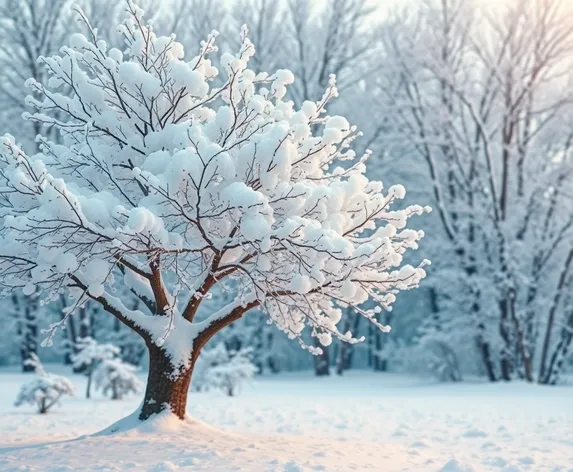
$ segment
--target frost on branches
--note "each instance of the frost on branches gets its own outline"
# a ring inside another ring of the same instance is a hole
[[[367,155],[357,157],[350,147],[359,134],[344,117],[327,115],[328,103],[338,95],[334,77],[319,102],[305,101],[298,111],[285,96],[294,74],[284,69],[272,74],[256,73],[247,67],[255,51],[244,27],[237,54],[221,54],[215,66],[215,31],[188,57],[173,36],[157,36],[139,8],[128,1],[127,18],[120,27],[125,43],[121,50],[110,46],[91,28],[89,37],[74,33],[58,55],[38,59],[51,75],[48,83],[27,82],[33,93],[27,103],[37,111],[25,117],[60,132],[58,143],[38,136],[42,153],[29,157],[10,136],[4,136],[1,149],[0,187],[4,225],[0,238],[0,272],[5,290],[41,291],[49,302],[65,289],[75,301],[62,321],[47,330],[47,343],[76,308],[91,299],[144,338],[150,352],[149,377],[140,416],[142,420],[167,408],[183,419],[192,369],[201,349],[214,334],[256,307],[291,338],[310,351],[319,351],[301,340],[305,328],[326,347],[334,337],[350,343],[361,341],[337,329],[342,306],[349,306],[383,331],[389,329],[376,321],[374,310],[360,308],[371,297],[381,308],[390,309],[398,292],[416,287],[425,274],[422,266],[403,265],[406,249],[416,249],[423,232],[405,228],[409,217],[430,210],[416,205],[392,211],[392,204],[406,195],[401,185],[386,189],[365,177]],[[216,284],[233,291],[233,302],[198,322],[198,308]],[[141,310],[130,309],[129,298],[113,286],[123,285],[146,306]]]
[[[109,396],[114,400],[122,399],[126,395],[133,393],[139,393],[141,389],[142,384],[136,374],[137,370],[136,367],[124,362],[119,358],[102,360],[95,369],[94,376],[94,380],[96,388],[102,391],[103,394]]]
[[[38,413],[43,414],[47,413],[49,409],[58,403],[62,396],[67,395],[74,396],[74,387],[71,381],[65,377],[53,374],[47,373],[44,369],[38,357],[33,353],[30,359],[25,362],[35,369],[36,377],[22,386],[15,402],[15,406],[20,406],[24,404],[36,405]]]

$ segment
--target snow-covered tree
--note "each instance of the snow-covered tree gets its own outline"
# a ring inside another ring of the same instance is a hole
[[[432,252],[449,255],[438,260],[431,288],[435,293],[429,327],[423,333],[449,345],[447,349],[467,352],[470,336],[484,372],[491,381],[518,378],[546,383],[558,325],[567,325],[568,315],[563,305],[573,258],[573,209],[570,196],[573,157],[571,64],[573,37],[568,1],[532,0],[499,3],[493,15],[483,4],[461,0],[426,0],[420,5],[391,15],[381,32],[387,70],[376,77],[381,107],[393,114],[381,136],[387,150],[399,150],[419,170],[427,169],[420,181],[438,210],[429,224],[435,228]]]
[[[72,364],[75,370],[84,372],[87,377],[86,398],[90,398],[91,392],[91,388],[94,371],[99,365],[102,362],[113,359],[120,354],[120,348],[114,345],[106,343],[102,345],[92,338],[88,337],[79,339],[75,346],[77,351],[71,356]]]
[[[62,396],[67,395],[74,396],[74,387],[71,381],[66,377],[46,372],[43,367],[37,355],[32,353],[29,360],[25,361],[35,370],[36,377],[22,385],[15,402],[15,406],[20,406],[24,404],[36,405],[39,414],[45,414],[51,408],[58,403]]]
[[[96,389],[101,390],[104,395],[109,395],[113,400],[120,399],[131,393],[139,393],[142,387],[142,383],[137,375],[137,368],[130,364],[124,362],[119,358],[115,358],[102,360],[95,368],[93,376]]]
[[[350,147],[359,134],[344,117],[327,114],[330,101],[338,95],[333,76],[321,100],[304,102],[299,110],[283,99],[294,76],[285,69],[272,74],[254,72],[247,67],[255,51],[244,28],[238,53],[221,55],[218,68],[210,58],[216,51],[214,34],[208,36],[194,56],[185,59],[183,48],[172,36],[157,36],[140,9],[128,1],[128,17],[120,28],[126,43],[125,51],[111,47],[92,30],[89,37],[76,33],[57,55],[38,59],[51,73],[48,83],[28,82],[35,95],[27,100],[37,111],[26,118],[59,130],[59,144],[40,137],[41,153],[29,157],[10,135],[4,137],[0,153],[0,187],[4,225],[0,235],[0,273],[5,292],[22,289],[40,291],[50,300],[66,289],[75,300],[66,316],[91,299],[141,336],[149,349],[150,365],[146,392],[139,416],[142,421],[166,409],[183,419],[193,367],[203,347],[217,332],[255,308],[264,311],[275,325],[311,352],[320,353],[320,347],[306,345],[302,336],[305,327],[325,347],[335,338],[354,344],[360,340],[337,328],[343,306],[348,306],[381,330],[389,329],[376,321],[376,311],[390,308],[398,292],[416,287],[424,276],[424,260],[418,267],[402,263],[405,251],[416,248],[423,232],[405,228],[408,219],[430,209],[416,205],[393,211],[392,204],[406,195],[401,184],[384,190],[381,182],[369,181],[364,175],[369,152],[359,158]],[[203,318],[195,316],[216,285],[234,293],[232,302]],[[117,283],[129,288],[142,301],[142,309],[132,310],[123,292],[113,290]],[[377,309],[365,309],[360,306],[371,297],[377,304]],[[65,319],[48,329],[47,344]]]

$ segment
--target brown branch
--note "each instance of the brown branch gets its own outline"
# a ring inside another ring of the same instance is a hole
[[[158,314],[165,314],[165,311],[169,304],[167,294],[163,283],[162,278],[160,267],[160,255],[155,256],[150,263],[150,268],[152,272],[151,276],[147,279],[150,281],[151,288],[153,292],[155,300],[155,304]]]
[[[110,302],[103,296],[95,297],[89,293],[88,288],[78,277],[73,274],[69,276],[76,286],[83,290],[89,298],[99,303],[105,311],[111,314],[123,324],[137,333],[147,342],[151,340],[149,333],[139,326],[132,320],[127,317],[119,310],[112,306]]]
[[[194,341],[193,350],[201,350],[204,346],[214,335],[227,326],[240,318],[248,311],[260,304],[259,300],[255,300],[244,306],[240,306],[234,309],[226,316],[210,324],[203,331],[202,330]]]

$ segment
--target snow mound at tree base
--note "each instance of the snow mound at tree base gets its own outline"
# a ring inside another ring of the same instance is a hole
[[[405,470],[408,466],[408,451],[394,444],[363,443],[281,435],[262,436],[233,434],[220,430],[188,417],[183,422],[170,413],[157,415],[144,422],[138,420],[136,412],[98,433],[73,440],[11,449],[0,455],[0,470],[20,470],[18,465],[26,464],[28,470],[49,472],[62,471],[147,471],[151,472],[188,470],[199,471],[270,471],[291,472],[314,471],[381,471]]]
[[[163,435],[176,433],[185,435],[189,433],[192,436],[196,435],[198,431],[210,430],[219,434],[224,434],[216,429],[187,415],[183,421],[168,410],[155,415],[144,421],[139,420],[141,408],[139,406],[133,413],[98,432],[92,435],[92,437],[97,437],[121,434],[123,433],[130,436],[140,435],[153,435],[151,434]]]

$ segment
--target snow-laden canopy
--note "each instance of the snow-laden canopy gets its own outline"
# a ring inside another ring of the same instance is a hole
[[[129,1],[127,18],[120,29],[126,44],[125,51],[108,46],[87,24],[90,35],[74,34],[57,55],[38,59],[51,75],[48,83],[27,82],[34,94],[27,99],[36,112],[24,117],[60,131],[56,143],[38,136],[42,153],[29,157],[11,136],[5,136],[0,147],[0,203],[4,226],[0,234],[0,280],[6,292],[21,288],[27,293],[44,292],[48,299],[67,289],[76,302],[69,311],[91,299],[167,353],[176,367],[187,363],[193,346],[200,348],[214,333],[256,306],[263,310],[279,328],[306,347],[301,336],[306,325],[324,346],[335,336],[354,343],[351,333],[339,333],[340,306],[350,305],[383,330],[375,317],[380,308],[390,309],[398,291],[415,287],[425,275],[423,268],[402,264],[405,251],[416,248],[422,232],[404,228],[410,216],[430,210],[416,205],[393,211],[391,205],[406,194],[400,184],[384,191],[382,183],[369,180],[365,175],[368,152],[360,158],[350,147],[359,133],[344,117],[328,115],[327,104],[338,95],[334,77],[319,102],[306,101],[298,110],[285,96],[294,74],[284,69],[272,74],[253,72],[248,64],[255,51],[244,27],[238,53],[224,53],[214,64],[216,31],[211,34],[194,55],[188,57],[174,36],[158,36],[143,19],[143,12]],[[199,323],[193,320],[200,304],[216,284],[235,293],[233,302]],[[145,310],[128,309],[134,295],[144,303]],[[378,307],[369,311],[359,307],[371,297]]]

